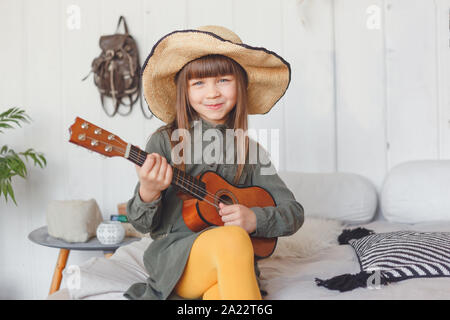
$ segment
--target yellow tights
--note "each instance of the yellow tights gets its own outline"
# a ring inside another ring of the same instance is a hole
[[[245,230],[238,226],[224,226],[208,230],[199,235],[194,242],[183,274],[175,287],[176,294],[183,298],[194,299],[202,297],[206,300],[232,300],[237,299],[260,300],[261,297],[254,269],[254,256],[252,244],[249,236]]]

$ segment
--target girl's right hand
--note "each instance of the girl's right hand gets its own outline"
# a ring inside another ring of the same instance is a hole
[[[167,162],[166,158],[156,153],[148,154],[144,164],[140,167],[135,165],[140,183],[139,195],[144,202],[151,202],[155,200],[160,196],[161,192],[169,187],[171,183],[173,171],[171,166]]]

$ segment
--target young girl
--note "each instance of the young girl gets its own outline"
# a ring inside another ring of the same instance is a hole
[[[264,164],[250,162],[249,146],[253,141],[246,136],[233,144],[225,143],[225,129],[241,129],[245,132],[248,127],[248,114],[266,114],[284,94],[290,81],[290,65],[272,51],[243,44],[237,35],[225,28],[217,26],[207,26],[194,30],[173,31],[157,42],[143,66],[142,77],[144,95],[152,113],[167,124],[151,135],[146,147],[147,157],[142,167],[135,166],[139,179],[134,195],[127,204],[128,219],[139,232],[150,233],[153,240],[144,254],[144,264],[149,275],[146,283],[135,283],[125,293],[125,297],[132,299],[166,299],[172,295],[188,299],[262,299],[257,277],[259,274],[250,236],[269,238],[290,235],[296,232],[302,225],[304,216],[303,208],[276,173],[263,174]],[[225,226],[211,226],[199,232],[192,232],[182,218],[183,197],[179,189],[171,185],[174,166],[195,177],[207,170],[215,171],[230,183],[240,186],[259,186],[270,192],[277,205],[272,207],[249,207],[239,204],[219,204],[218,212]],[[204,151],[211,143],[203,135],[216,131],[221,152],[212,161]],[[174,152],[178,144],[182,145],[181,152]],[[230,163],[224,159],[230,159],[230,153],[235,162]],[[178,131],[180,139],[174,139]]]

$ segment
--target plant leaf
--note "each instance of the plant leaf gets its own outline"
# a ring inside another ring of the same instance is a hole
[[[7,186],[7,190],[10,196],[14,202],[17,207],[17,203],[15,199],[14,192],[12,188],[11,183],[8,183]]]
[[[30,148],[23,152],[17,153],[6,145],[3,145],[0,150],[0,198],[3,193],[6,203],[9,197],[13,200],[16,206],[17,205],[12,184],[12,177],[18,175],[25,179],[27,175],[27,167],[25,161],[28,162],[28,158],[32,158],[34,166],[39,166],[42,168],[48,164],[43,154]],[[28,122],[32,119],[25,112],[25,111],[18,108],[10,108],[0,114],[0,129],[5,129],[14,128],[13,123],[20,127],[21,127],[21,122]],[[0,134],[4,132],[0,130]],[[24,157],[24,161],[20,157]]]
[[[18,126],[21,127],[20,121],[24,122],[29,123],[31,119],[25,112],[25,111],[18,108],[13,107],[4,112],[0,114],[0,128],[6,128],[4,129],[13,128],[8,122],[10,122],[14,123]],[[0,129],[0,133],[3,133],[2,129],[1,131]]]

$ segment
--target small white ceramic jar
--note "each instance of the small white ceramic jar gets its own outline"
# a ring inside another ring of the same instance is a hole
[[[105,221],[100,223],[96,230],[96,234],[98,239],[100,243],[107,245],[116,244],[122,242],[125,236],[125,230],[120,221]]]

